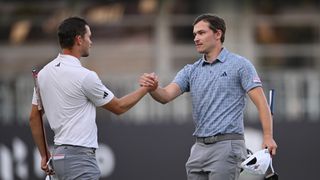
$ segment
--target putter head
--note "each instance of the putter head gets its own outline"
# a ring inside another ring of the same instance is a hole
[[[274,172],[273,173],[266,175],[267,176],[263,179],[268,180],[278,180],[278,174]]]

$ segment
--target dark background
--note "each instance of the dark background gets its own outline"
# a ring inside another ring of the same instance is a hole
[[[174,123],[151,125],[129,125],[125,123],[105,120],[106,119],[98,119],[99,133],[99,141],[110,146],[114,153],[116,161],[115,169],[111,176],[101,179],[120,180],[128,179],[143,180],[161,180],[165,179],[172,180],[185,179],[185,170],[184,166],[189,154],[190,148],[194,141],[192,136],[193,126],[192,122],[182,125],[178,125]],[[276,140],[279,146],[276,157],[272,159],[274,167],[282,179],[290,180],[291,179],[317,179],[317,163],[320,159],[317,153],[320,149],[318,142],[320,123],[300,123],[275,123],[274,134]],[[33,173],[35,167],[32,157],[32,151],[34,147],[29,127],[25,126],[13,125],[15,126],[0,126],[2,136],[0,138],[1,146],[5,146],[12,151],[12,142],[14,138],[19,138],[27,144],[28,156],[27,161],[29,168],[29,175],[27,179],[38,179]],[[252,124],[246,127],[259,128],[259,124]],[[13,168],[17,167],[17,163],[13,162]],[[52,134],[48,131],[50,138]]]

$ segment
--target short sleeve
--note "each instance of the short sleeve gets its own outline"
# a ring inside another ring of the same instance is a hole
[[[241,84],[244,90],[247,92],[256,87],[262,86],[262,83],[252,63],[247,60],[245,60],[243,65],[240,69],[240,72]]]
[[[107,87],[103,85],[100,79],[96,73],[92,71],[91,70],[83,80],[82,84],[82,88],[84,91],[84,93],[88,99],[93,102],[96,106],[102,106],[106,104],[112,100],[114,96],[114,95]]]
[[[38,105],[38,103],[37,98],[38,98],[34,87],[33,93],[32,102],[33,105]]]
[[[190,71],[191,65],[186,65],[184,68],[179,71],[172,82],[178,84],[178,86],[179,86],[182,93],[187,92],[191,91],[190,90]]]

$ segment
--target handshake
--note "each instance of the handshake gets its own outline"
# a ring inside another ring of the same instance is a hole
[[[158,77],[154,72],[152,73],[144,73],[141,77],[140,75],[139,83],[140,87],[145,87],[147,88],[149,92],[154,91],[158,88]]]

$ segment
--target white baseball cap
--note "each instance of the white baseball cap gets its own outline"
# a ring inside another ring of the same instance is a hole
[[[271,156],[268,150],[269,149],[263,149],[258,151],[252,155],[248,157],[245,161],[241,163],[241,167],[246,171],[253,174],[265,174],[271,162]]]

